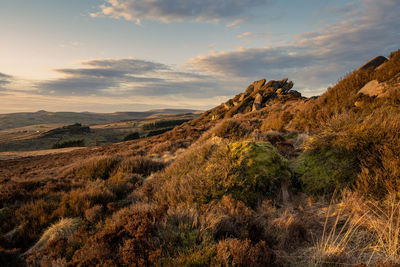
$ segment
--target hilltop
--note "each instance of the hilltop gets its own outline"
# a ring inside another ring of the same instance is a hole
[[[396,266],[400,263],[400,201],[400,50],[392,53],[389,58],[377,57],[347,75],[319,97],[305,98],[296,89],[295,82],[284,79],[267,81],[263,79],[254,82],[233,98],[166,132],[130,141],[70,151],[0,161],[0,261],[11,266],[21,265],[44,266],[92,266],[96,265],[119,266],[321,266],[357,265]]]

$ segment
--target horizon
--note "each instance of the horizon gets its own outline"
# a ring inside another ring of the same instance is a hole
[[[294,88],[306,96],[319,95],[345,75],[373,57],[381,55],[387,57],[400,44],[399,21],[400,6],[396,0],[383,0],[325,1],[313,0],[301,1],[247,0],[215,1],[180,1],[96,0],[84,1],[74,0],[66,2],[47,0],[34,1],[20,0],[3,4],[0,14],[3,30],[2,34],[4,41],[0,43],[0,114],[46,110],[52,112],[82,112],[105,113],[141,111],[156,109],[184,109],[207,110],[241,92],[252,82],[259,79],[276,80],[286,77],[294,82]]]

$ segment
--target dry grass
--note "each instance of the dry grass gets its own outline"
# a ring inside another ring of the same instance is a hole
[[[78,228],[81,224],[82,223],[80,219],[78,218],[63,218],[58,222],[50,226],[43,234],[37,243],[29,250],[26,252],[28,253],[35,249],[40,249],[46,245],[47,243],[59,238],[65,238],[73,234]]]

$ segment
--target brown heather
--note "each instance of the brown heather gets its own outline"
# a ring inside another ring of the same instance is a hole
[[[0,161],[0,266],[400,266],[400,90],[398,82],[400,70],[400,50],[391,54],[390,60],[378,68],[351,72],[319,98],[307,98],[276,94],[260,109],[251,112],[251,98],[232,106],[222,104],[191,121],[186,122],[161,135],[64,153]],[[386,97],[373,97],[358,94],[359,90],[372,79],[390,84]],[[239,102],[240,94],[233,99]]]

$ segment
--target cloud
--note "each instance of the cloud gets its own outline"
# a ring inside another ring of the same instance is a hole
[[[100,12],[90,14],[93,17],[105,16],[118,19],[121,18],[140,24],[143,19],[156,21],[160,21],[164,23],[187,20],[198,21],[213,22],[221,20],[232,20],[227,25],[229,28],[235,26],[242,22],[242,16],[249,15],[254,8],[269,4],[274,0],[186,0],[182,1],[170,0],[108,0],[100,6]]]
[[[55,71],[63,75],[61,78],[38,82],[35,86],[38,93],[43,95],[88,96],[94,95],[101,96],[158,96],[179,95],[189,97],[197,97],[204,98],[222,95],[228,95],[232,93],[219,79],[209,75],[201,74],[194,72],[180,71],[164,64],[132,58],[130,59],[99,59],[86,61],[79,63],[86,67],[80,68],[72,68],[56,69]]]
[[[251,32],[245,32],[236,36],[238,37],[236,38],[240,38],[238,39],[242,38],[249,37],[253,35],[253,33]]]
[[[0,89],[4,89],[4,86],[10,83],[11,83],[12,76],[5,74],[0,72]]]
[[[188,63],[198,71],[206,73],[214,73],[223,77],[250,79],[257,79],[264,77],[271,79],[276,79],[286,75],[295,80],[297,87],[305,90],[314,91],[320,90],[324,86],[328,86],[337,81],[337,78],[354,69],[366,61],[379,54],[387,55],[392,51],[399,49],[400,37],[400,21],[398,17],[400,13],[400,6],[397,0],[383,0],[379,1],[363,0],[360,5],[346,15],[344,20],[339,23],[328,25],[316,31],[298,35],[291,44],[283,46],[242,49],[231,51],[215,53],[191,59]],[[241,37],[251,35],[247,33]]]

